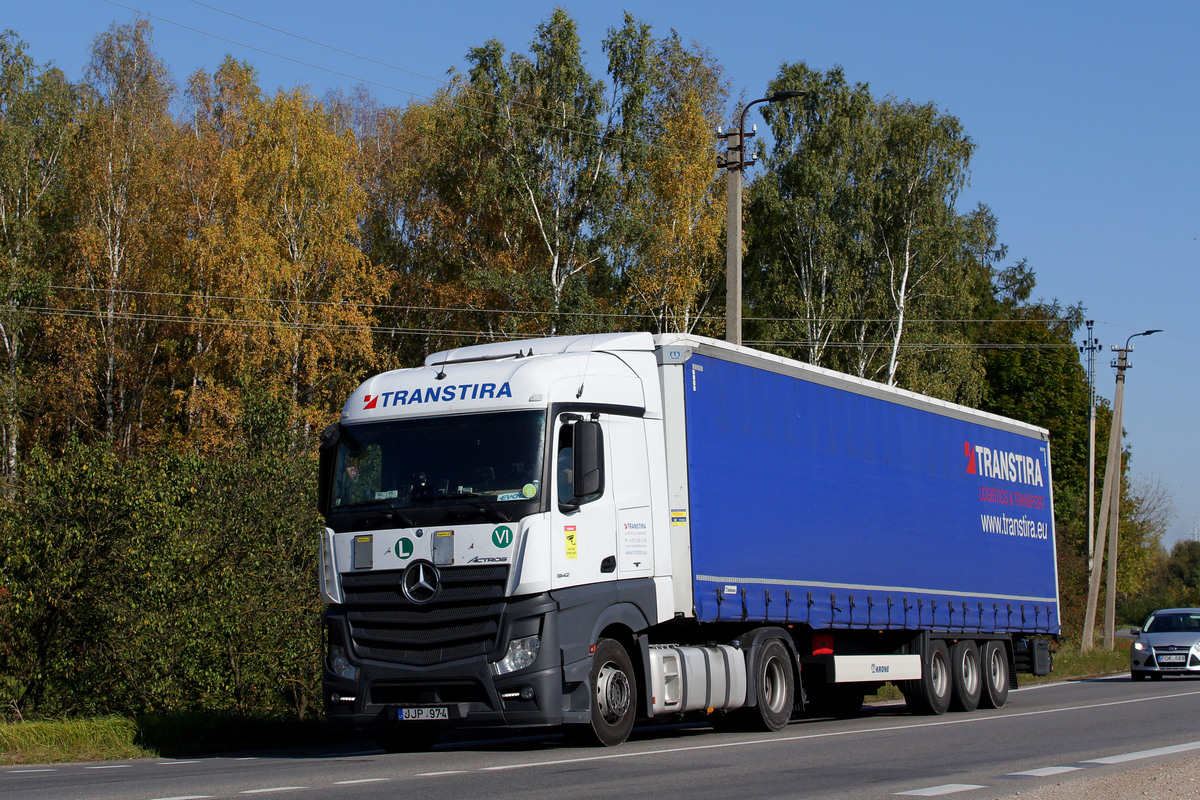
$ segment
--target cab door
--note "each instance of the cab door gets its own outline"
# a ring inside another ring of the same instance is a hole
[[[616,507],[609,466],[613,462],[605,415],[594,414],[562,413],[555,422],[554,470],[552,492],[552,588],[560,588],[614,579],[617,565],[616,530]]]

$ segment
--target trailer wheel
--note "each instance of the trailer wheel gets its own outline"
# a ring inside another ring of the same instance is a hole
[[[757,700],[755,708],[746,710],[755,728],[776,731],[783,729],[789,722],[795,702],[795,679],[790,652],[786,645],[779,639],[770,639],[763,644],[758,656],[753,677]]]
[[[1009,690],[1009,667],[1006,649],[1001,641],[989,640],[982,647],[983,690],[981,694],[980,705],[985,708],[1002,708],[1006,703]]]
[[[982,682],[979,649],[973,640],[958,640],[950,650],[950,661],[952,672],[951,706],[954,710],[968,712],[975,710],[980,702],[982,691]]]
[[[943,640],[930,640],[923,658],[921,679],[910,681],[905,692],[906,703],[912,713],[924,715],[940,715],[945,713],[949,707],[953,682],[948,648]]]
[[[602,746],[615,746],[624,742],[632,731],[636,714],[636,680],[631,660],[623,646],[615,640],[602,639],[597,643],[593,656],[589,681],[592,691],[591,722],[580,731],[575,731],[584,738]]]

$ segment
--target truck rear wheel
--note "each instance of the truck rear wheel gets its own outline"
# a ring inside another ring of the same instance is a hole
[[[979,648],[973,640],[958,640],[950,650],[950,660],[952,675],[951,708],[960,711],[970,712],[977,708],[981,699],[982,683]]]
[[[919,680],[910,681],[904,691],[907,705],[912,713],[926,715],[940,715],[946,712],[950,704],[952,682],[949,651],[945,642],[941,640],[930,640],[922,661],[922,676]]]
[[[1002,708],[1006,703],[1009,690],[1009,668],[1007,652],[1002,642],[991,640],[984,643],[982,650],[982,660],[983,684],[980,705],[986,708]]]
[[[755,687],[756,707],[746,710],[745,714],[754,728],[775,731],[783,729],[789,722],[795,701],[795,679],[790,651],[780,639],[770,639],[763,644],[758,656],[752,678]]]
[[[592,692],[591,723],[578,732],[594,743],[604,746],[615,746],[625,742],[632,730],[636,715],[636,680],[631,660],[623,646],[615,640],[600,639],[595,648],[589,680]]]

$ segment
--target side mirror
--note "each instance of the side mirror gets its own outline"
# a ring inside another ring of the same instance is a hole
[[[1138,638],[1141,633],[1141,628],[1130,628],[1130,635],[1134,638]]]
[[[579,421],[573,425],[573,455],[574,495],[577,500],[601,493],[604,489],[604,466],[602,429],[600,423],[592,421]]]
[[[339,440],[340,424],[336,423],[326,427],[321,436],[319,450],[318,483],[318,509],[323,513],[327,512],[332,489],[331,485],[333,477],[332,473],[334,457]]]

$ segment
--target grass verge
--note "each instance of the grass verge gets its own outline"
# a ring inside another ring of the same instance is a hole
[[[139,758],[154,755],[138,744],[139,734],[135,720],[116,716],[107,716],[98,718],[6,723],[0,722],[0,764],[52,763],[76,761],[97,761]]]

